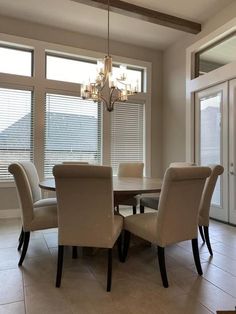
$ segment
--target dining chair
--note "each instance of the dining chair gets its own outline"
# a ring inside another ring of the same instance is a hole
[[[134,177],[139,178],[143,177],[143,173],[144,163],[136,162],[132,163],[120,163],[118,167],[118,176],[121,177]],[[132,206],[133,208],[133,214],[136,214],[137,210],[136,211],[137,206],[139,203],[139,197],[137,196],[129,198],[128,199],[123,201],[118,205],[125,205]],[[117,206],[117,210],[119,211],[119,206]]]
[[[123,261],[125,261],[128,252],[130,236],[131,233],[156,245],[158,249],[158,258],[162,281],[164,287],[168,287],[168,282],[165,261],[165,246],[187,240],[191,240],[194,259],[198,274],[202,275],[201,265],[199,256],[197,235],[198,233],[198,210],[200,201],[206,178],[210,176],[211,170],[209,167],[171,167],[166,170],[163,182],[163,186],[161,191],[158,212],[140,214],[129,216],[124,219],[124,227],[125,231],[124,236]]]
[[[218,177],[223,173],[224,169],[221,165],[211,165],[208,167],[210,167],[212,171],[210,176],[206,181],[202,195],[199,208],[199,220],[198,218],[199,231],[202,238],[203,242],[206,242],[210,255],[214,255],[213,254],[210,242],[209,231],[210,210],[212,197],[216,184]]]
[[[144,213],[146,207],[157,210],[158,209],[158,205],[160,194],[161,193],[147,193],[149,194],[141,195],[140,200],[140,213]],[[192,162],[173,162],[171,163],[170,163],[169,167],[184,167],[195,166],[196,164]]]
[[[63,256],[64,246],[74,246],[91,247],[108,248],[107,288],[107,292],[111,290],[112,272],[112,248],[119,237],[123,226],[123,217],[119,215],[114,215],[113,206],[113,195],[112,172],[112,168],[105,166],[81,165],[56,165],[53,169],[53,173],[55,177],[56,188],[56,192],[58,203],[58,257],[56,283],[56,287],[60,287],[62,274],[63,262]],[[119,239],[118,244],[121,244]]]
[[[57,227],[57,203],[56,198],[51,198],[43,199],[42,196],[41,190],[39,187],[39,180],[36,168],[32,162],[17,162],[9,165],[8,170],[13,175],[16,186],[19,203],[21,211],[22,226],[22,230],[19,239],[19,243],[18,250],[20,250],[23,244],[23,247],[20,259],[18,265],[21,266],[24,260],[28,248],[30,237],[30,232],[38,230],[53,228]]]

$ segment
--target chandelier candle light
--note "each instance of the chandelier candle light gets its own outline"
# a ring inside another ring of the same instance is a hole
[[[112,74],[112,58],[110,55],[110,0],[108,0],[108,23],[107,50],[107,54],[103,60],[97,60],[97,74],[94,82],[90,82],[81,86],[81,95],[83,99],[91,99],[95,102],[102,103],[105,105],[106,110],[110,112],[114,110],[114,106],[115,102],[124,102],[128,100],[128,96],[136,94],[138,91],[138,83],[134,86],[130,83],[127,82],[127,70],[126,66],[122,65],[120,67],[120,72],[119,76],[115,78]]]

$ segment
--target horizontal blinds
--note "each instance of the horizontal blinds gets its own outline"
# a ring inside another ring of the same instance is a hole
[[[33,161],[33,121],[32,106],[33,100],[31,91],[14,89],[0,88],[0,181],[12,180],[12,177],[8,171],[8,167],[12,162],[21,161]]]
[[[124,103],[117,103],[111,115],[111,164],[115,175],[117,172],[118,164],[122,162],[144,162],[144,104]]]
[[[101,113],[100,106],[96,103],[92,101],[84,100],[79,97],[55,94],[46,94],[46,101],[45,126],[44,173],[45,177],[52,177],[52,167],[56,164],[62,163],[64,161],[85,161],[91,163],[100,163],[101,159]]]

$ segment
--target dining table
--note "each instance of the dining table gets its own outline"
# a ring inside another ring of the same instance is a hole
[[[118,205],[122,202],[128,199],[137,195],[149,193],[157,193],[161,191],[162,179],[158,178],[148,177],[143,177],[139,178],[135,177],[125,177],[113,176],[113,182],[114,202],[114,206]],[[54,178],[50,178],[40,182],[39,185],[41,189],[52,191],[56,191],[56,187]]]

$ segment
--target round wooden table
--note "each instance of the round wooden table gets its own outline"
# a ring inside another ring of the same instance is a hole
[[[113,179],[114,202],[115,207],[122,202],[136,195],[147,193],[155,193],[161,191],[162,180],[158,178],[143,177],[143,178],[124,177],[120,177],[114,176]],[[55,179],[47,179],[39,183],[39,186],[43,189],[52,191],[56,191],[55,183]]]

